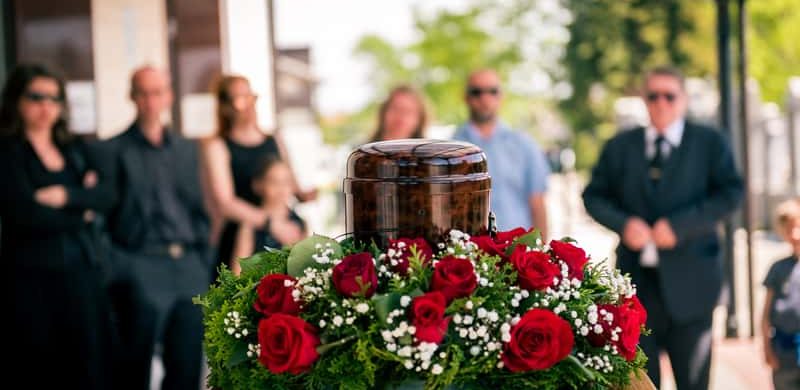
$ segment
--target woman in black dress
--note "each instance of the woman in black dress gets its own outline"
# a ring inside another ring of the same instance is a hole
[[[216,87],[218,129],[217,134],[202,141],[204,182],[211,214],[216,226],[217,236],[211,239],[217,243],[218,252],[212,276],[215,282],[219,265],[224,264],[232,265],[234,247],[239,224],[245,224],[256,229],[263,227],[269,215],[260,208],[261,198],[253,191],[252,183],[262,161],[268,158],[287,158],[281,145],[275,137],[264,133],[258,126],[256,111],[257,96],[253,92],[247,79],[241,76],[223,76]],[[315,193],[301,194],[298,190],[296,182],[292,176],[292,189],[304,200],[312,198]]]
[[[95,212],[102,212],[114,202],[110,187],[103,184],[84,145],[71,138],[67,129],[67,109],[63,81],[40,65],[22,65],[12,72],[3,91],[0,116],[0,218],[3,227],[0,236],[0,260],[8,277],[3,285],[10,307],[6,317],[12,348],[8,372],[23,381],[27,388],[65,388],[108,389],[111,354],[110,314],[89,224]]]

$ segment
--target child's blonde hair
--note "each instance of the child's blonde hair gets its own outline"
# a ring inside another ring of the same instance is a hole
[[[791,221],[800,220],[800,197],[796,197],[785,201],[781,203],[776,207],[775,214],[775,220],[774,222],[776,230],[781,231],[786,228]]]

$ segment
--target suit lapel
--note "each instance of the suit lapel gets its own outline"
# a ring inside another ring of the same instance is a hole
[[[640,177],[640,184],[641,192],[649,203],[654,194],[654,190],[649,178],[649,162],[646,155],[645,134],[644,128],[639,128],[635,130],[638,134],[634,138],[634,142],[630,151],[631,155],[631,166],[636,172],[634,177]]]

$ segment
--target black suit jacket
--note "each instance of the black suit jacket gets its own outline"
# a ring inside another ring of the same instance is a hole
[[[147,212],[146,202],[155,182],[143,170],[142,158],[139,148],[141,134],[137,125],[133,124],[123,133],[105,142],[102,152],[104,161],[116,189],[117,197],[115,204],[107,215],[107,227],[114,246],[133,251],[141,248],[144,244],[146,230],[154,226]],[[208,219],[203,202],[198,161],[198,152],[196,143],[188,140],[176,134],[170,134],[171,150],[175,155],[173,166],[166,166],[162,169],[169,169],[177,173],[173,176],[177,181],[178,196],[182,206],[186,207],[198,242],[191,243],[200,246],[207,244],[209,228]]]
[[[669,314],[676,321],[683,322],[709,315],[718,302],[722,283],[721,250],[718,235],[718,224],[725,216],[734,211],[740,202],[743,192],[742,180],[737,171],[731,150],[721,133],[710,128],[686,122],[680,146],[672,150],[663,168],[662,177],[657,187],[651,185],[647,174],[648,161],[645,155],[645,129],[638,128],[619,134],[607,142],[592,173],[592,177],[583,194],[584,203],[589,214],[601,224],[621,235],[626,221],[630,217],[638,216],[652,225],[659,218],[667,218],[677,237],[677,246],[671,250],[659,250],[658,274],[661,282],[661,294]],[[617,249],[618,267],[629,273],[640,290],[654,287],[642,284],[642,269],[639,264],[640,252],[632,250],[621,243]]]

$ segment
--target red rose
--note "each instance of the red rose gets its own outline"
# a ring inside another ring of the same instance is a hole
[[[588,258],[583,249],[566,242],[552,240],[549,245],[555,257],[564,261],[568,265],[570,278],[576,278],[583,281],[584,275],[583,269],[588,262]]]
[[[350,297],[363,296],[367,298],[371,297],[377,289],[377,276],[375,270],[375,266],[372,257],[369,253],[363,252],[344,257],[342,261],[333,268],[332,280],[335,288],[342,295]]]
[[[599,323],[603,326],[603,334],[597,334],[591,333],[589,339],[590,343],[597,347],[601,346],[608,342],[617,347],[617,352],[627,360],[631,361],[635,358],[641,334],[641,328],[645,325],[647,316],[646,311],[639,301],[637,297],[633,296],[632,298],[626,299],[618,306],[605,304],[597,306],[600,313],[600,319]],[[613,318],[611,322],[608,321],[603,317],[608,313],[612,314]],[[616,336],[612,336],[612,333],[616,333]],[[615,332],[618,327],[619,332]],[[602,312],[604,309],[606,314]]]
[[[416,329],[415,336],[419,341],[433,343],[440,343],[446,334],[450,318],[444,316],[447,305],[445,296],[439,292],[435,291],[416,297],[412,300],[410,317],[413,325]]]
[[[628,361],[632,361],[635,357],[641,334],[642,325],[645,325],[647,316],[646,311],[637,298],[635,296],[625,300],[618,308],[614,321],[621,329],[621,333],[618,335],[619,339],[615,344],[621,356],[625,357]]]
[[[488,235],[471,237],[471,241],[475,243],[482,251],[490,255],[495,255],[508,262],[509,258],[506,254],[506,250],[516,238],[529,232],[522,228],[518,227],[509,231],[503,232],[497,232],[494,239]]]
[[[293,298],[292,293],[296,279],[290,276],[281,274],[269,274],[262,278],[257,288],[257,298],[254,304],[254,309],[266,316],[278,313],[293,315],[299,314],[300,310],[300,303]]]
[[[260,346],[260,353],[259,360],[270,372],[277,374],[288,372],[295,375],[308,371],[319,356],[316,349],[320,342],[315,328],[300,318],[280,313],[261,320],[258,329],[258,338]]]
[[[568,356],[574,345],[574,339],[571,327],[568,322],[547,309],[532,309],[522,316],[519,322],[510,329],[510,340],[505,344],[502,356],[502,360],[508,369],[513,372],[523,372],[533,370],[541,370],[548,369]]]
[[[469,260],[461,259],[451,256],[447,256],[435,264],[430,287],[432,291],[440,291],[446,298],[448,303],[454,299],[468,296],[474,291],[477,286],[477,278],[475,274],[473,265]]]
[[[388,260],[388,262],[395,261],[397,262],[393,266],[390,262],[393,271],[402,275],[408,274],[409,260],[412,254],[411,247],[416,245],[416,250],[420,259],[425,263],[431,261],[433,257],[433,252],[431,248],[425,240],[426,239],[418,238],[413,240],[406,238],[400,238],[396,240],[392,239],[389,240],[389,248],[400,253],[400,255]]]
[[[518,275],[518,283],[521,288],[528,290],[543,290],[554,285],[554,279],[560,275],[560,269],[558,265],[554,264],[548,254],[540,251],[527,251],[526,246],[518,245],[510,256],[510,260]]]

